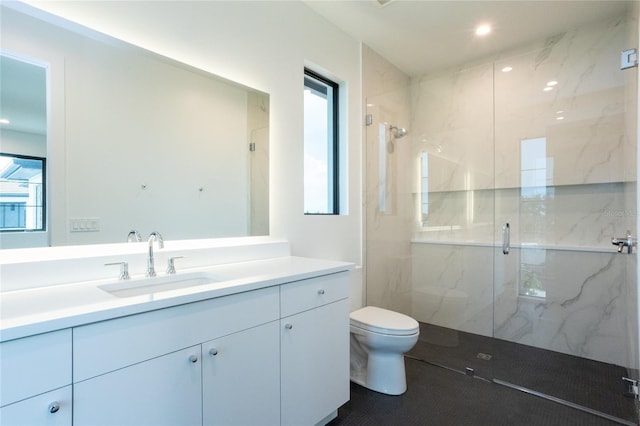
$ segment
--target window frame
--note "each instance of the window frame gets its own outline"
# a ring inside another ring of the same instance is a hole
[[[339,133],[339,95],[340,85],[336,82],[306,67],[304,69],[304,89],[314,91],[323,94],[328,98],[327,91],[327,87],[332,87],[331,101],[332,109],[328,116],[331,120],[331,131],[330,140],[328,140],[330,160],[331,163],[329,173],[330,179],[328,183],[328,188],[332,204],[332,209],[327,212],[304,212],[305,215],[340,215],[340,180]],[[306,205],[303,209],[306,210]]]
[[[41,193],[42,201],[42,206],[32,206],[36,208],[41,208],[41,227],[28,229],[24,228],[0,228],[0,234],[5,233],[22,233],[43,232],[47,232],[47,157],[42,157],[10,153],[6,152],[0,152],[0,155],[4,157],[10,157],[18,159],[31,160],[36,160],[41,162],[42,166],[42,195]]]

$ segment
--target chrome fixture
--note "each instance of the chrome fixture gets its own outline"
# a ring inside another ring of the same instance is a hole
[[[169,274],[174,274],[176,273],[175,264],[175,259],[180,259],[185,257],[183,256],[174,256],[169,259],[168,262],[166,273]]]
[[[612,237],[611,242],[612,244],[618,246],[618,253],[622,253],[624,247],[627,247],[627,253],[629,254],[633,253],[633,247],[637,245],[637,239],[631,236],[630,231],[627,231],[626,237],[622,238],[618,238]]]
[[[126,280],[130,279],[130,276],[128,270],[128,263],[123,261],[124,262],[120,262],[106,263],[105,266],[120,265],[119,281],[120,280]]]
[[[391,125],[389,127],[390,132],[394,139],[399,139],[407,135],[408,133],[407,129],[405,128],[399,128],[395,126]]]
[[[152,232],[149,237],[148,242],[148,266],[146,274],[147,277],[152,277],[156,276],[154,265],[154,261],[153,244],[156,240],[160,249],[164,248],[164,244],[162,235],[158,232]]]
[[[142,237],[139,231],[138,231],[134,229],[129,232],[127,238],[127,242],[140,242],[142,241]]]
[[[621,54],[621,70],[632,68],[638,66],[638,54],[637,49],[633,48],[623,51]]]
[[[393,125],[389,125],[389,130],[391,137],[387,144],[387,152],[391,154],[393,153],[395,149],[394,145],[394,141],[403,137],[407,135],[408,131],[404,128],[400,128]]]
[[[510,251],[510,227],[509,223],[505,223],[502,228],[503,238],[502,251],[504,255],[508,255]]]

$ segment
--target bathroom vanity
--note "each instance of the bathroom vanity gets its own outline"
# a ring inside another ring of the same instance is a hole
[[[174,278],[198,276],[217,277],[212,283],[202,282],[184,288],[120,293],[110,290],[121,284],[110,279],[100,279],[2,292],[0,296],[2,311],[0,354],[1,371],[0,424],[79,425],[232,425],[310,425],[327,423],[349,398],[349,263],[293,257],[285,253],[289,246],[275,249],[277,257],[254,255],[252,259],[180,269]],[[146,281],[134,278],[130,284],[135,288]],[[41,300],[49,300],[44,309]]]

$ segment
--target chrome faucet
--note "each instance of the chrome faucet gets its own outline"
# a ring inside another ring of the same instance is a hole
[[[139,231],[138,231],[134,229],[128,233],[127,240],[127,242],[140,242],[142,241],[142,237]]]
[[[146,274],[146,277],[152,277],[156,276],[154,265],[154,261],[153,244],[156,240],[160,249],[164,248],[164,244],[162,235],[158,232],[152,232],[149,237],[148,242],[148,266]]]
[[[618,246],[618,253],[622,253],[624,247],[627,247],[627,253],[629,254],[633,253],[633,248],[637,243],[637,239],[632,237],[630,231],[627,231],[626,238],[618,238],[612,237],[611,243]]]

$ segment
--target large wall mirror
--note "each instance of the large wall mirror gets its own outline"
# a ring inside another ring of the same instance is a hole
[[[68,245],[125,242],[129,230],[136,229],[145,235],[158,230],[168,239],[211,238],[268,234],[269,95],[88,30],[32,16],[24,11],[2,6],[0,13],[2,95],[0,152],[7,163],[11,157],[45,159],[47,172],[40,185],[45,187],[40,201],[45,207],[43,220],[48,232],[16,227],[14,222],[0,231],[0,247],[9,248],[39,245]],[[29,175],[26,168],[9,183],[7,165],[0,172],[0,213],[3,205],[11,212],[7,193],[18,184],[17,177]],[[31,242],[33,233],[45,234],[46,241]],[[27,94],[40,100],[40,107],[31,107]],[[44,83],[35,83],[27,78],[29,74],[37,75]]]

